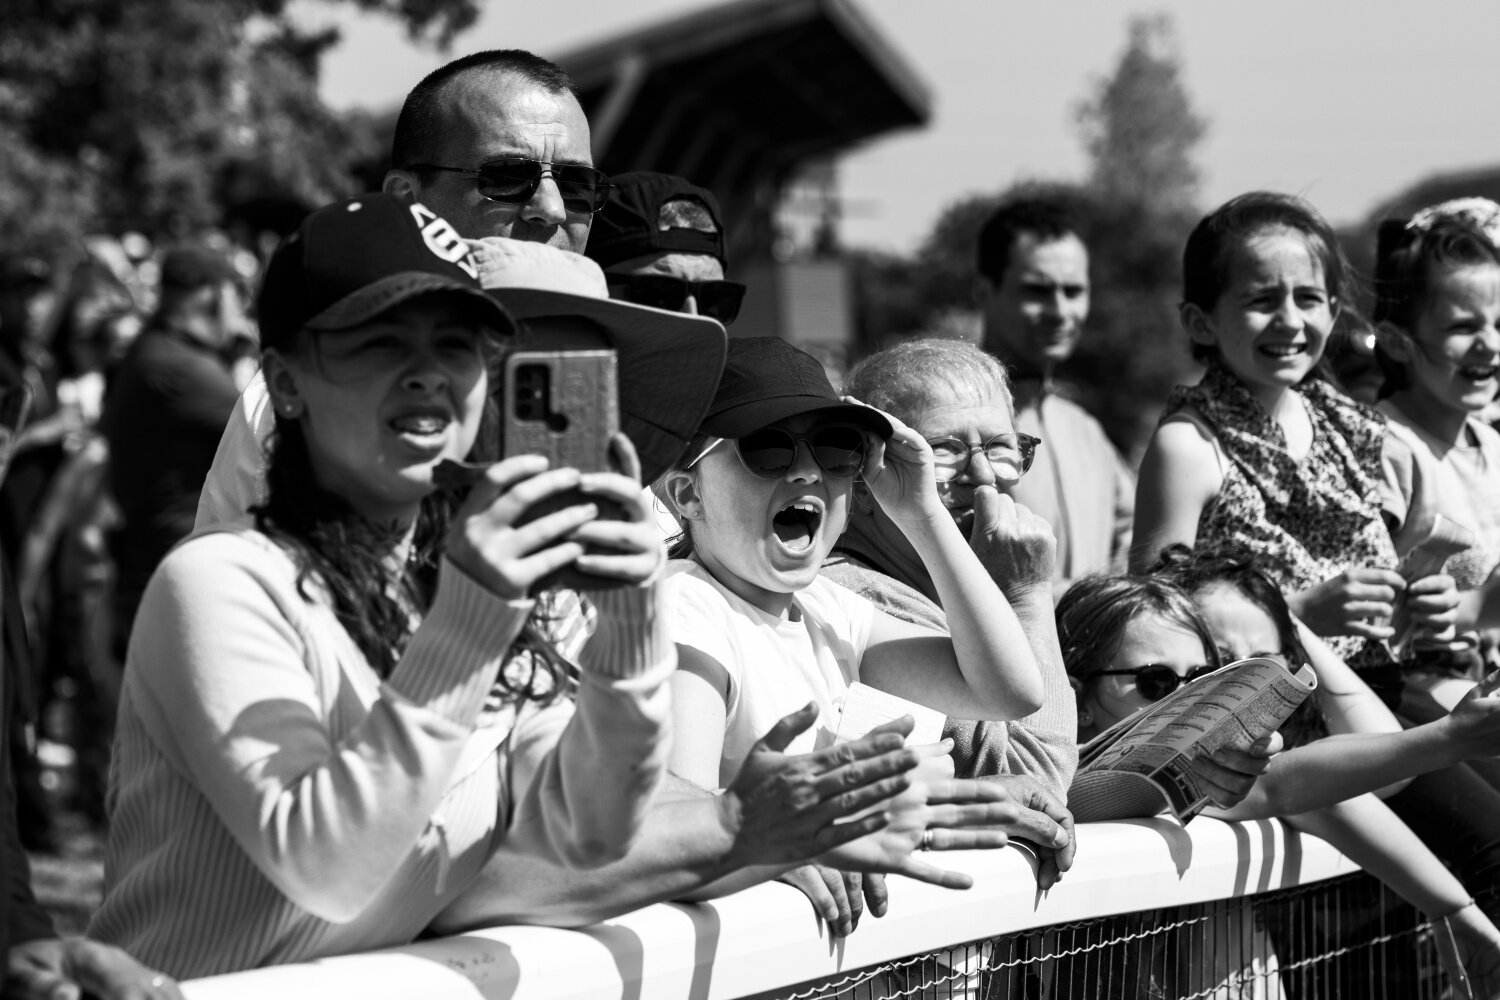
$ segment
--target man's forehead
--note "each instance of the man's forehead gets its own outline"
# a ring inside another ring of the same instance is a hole
[[[1012,251],[1010,263],[1012,271],[1021,276],[1033,276],[1046,275],[1062,280],[1087,282],[1089,261],[1087,248],[1076,234],[1068,233],[1058,236],[1042,236],[1024,232],[1017,235]]]
[[[467,73],[453,81],[443,99],[444,115],[443,129],[450,152],[465,153],[482,158],[510,152],[565,162],[592,163],[588,123],[576,98],[569,90],[555,91],[513,72],[487,70]]]

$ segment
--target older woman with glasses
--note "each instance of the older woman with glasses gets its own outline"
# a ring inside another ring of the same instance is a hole
[[[1004,366],[990,355],[963,341],[929,339],[906,342],[867,358],[851,372],[845,387],[848,394],[899,418],[927,441],[934,456],[933,474],[941,502],[1018,617],[1043,674],[1044,694],[1041,710],[1014,722],[976,722],[950,718],[944,734],[955,740],[955,767],[959,775],[1023,774],[1036,778],[1052,795],[1063,796],[1076,766],[1076,714],[1056,638],[1052,584],[1055,541],[1049,525],[1007,495],[1029,468],[1039,441],[1016,431],[1012,395]],[[860,490],[845,530],[824,567],[824,576],[864,596],[894,617],[947,632],[948,620],[925,561],[881,507]]]

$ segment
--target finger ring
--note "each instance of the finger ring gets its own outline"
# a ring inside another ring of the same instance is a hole
[[[152,988],[160,988],[166,983],[166,976],[159,974],[154,976],[153,976],[149,983]]]
[[[934,833],[932,829],[928,828],[924,831],[918,847],[919,850],[930,850],[932,846],[934,837]]]

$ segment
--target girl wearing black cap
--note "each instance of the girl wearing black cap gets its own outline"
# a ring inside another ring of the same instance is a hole
[[[674,676],[672,771],[704,787],[722,787],[754,740],[787,711],[814,700],[824,709],[818,728],[802,737],[808,746],[830,740],[844,695],[855,680],[959,718],[1012,719],[1036,711],[1043,691],[1038,667],[1017,617],[939,502],[930,447],[913,431],[874,409],[838,399],[817,359],[776,339],[732,339],[724,377],[702,428],[709,438],[686,465],[668,476],[663,487],[685,527],[684,542],[692,560],[673,563],[671,606],[680,668]],[[898,620],[819,574],[823,560],[844,527],[856,475],[923,556],[949,615],[952,638]]]

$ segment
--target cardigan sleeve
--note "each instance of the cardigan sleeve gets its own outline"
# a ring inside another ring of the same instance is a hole
[[[125,681],[154,743],[198,790],[257,868],[296,905],[325,920],[338,923],[357,917],[409,853],[450,784],[457,763],[508,648],[527,618],[530,602],[504,602],[445,562],[433,607],[367,713],[336,739],[314,671],[323,660],[358,654],[331,614],[304,601],[296,589],[295,572],[284,554],[253,533],[222,532],[194,538],[169,554],[146,590],[131,643]]]
[[[571,717],[550,715],[553,726],[566,719],[559,736],[540,742],[519,732],[516,749],[523,760],[539,760],[525,782],[506,841],[509,849],[555,858],[570,867],[597,867],[623,858],[635,839],[666,768],[670,706],[669,678],[676,666],[676,648],[667,630],[664,583],[588,593],[588,597],[598,614],[598,623],[580,657],[581,679]]]

